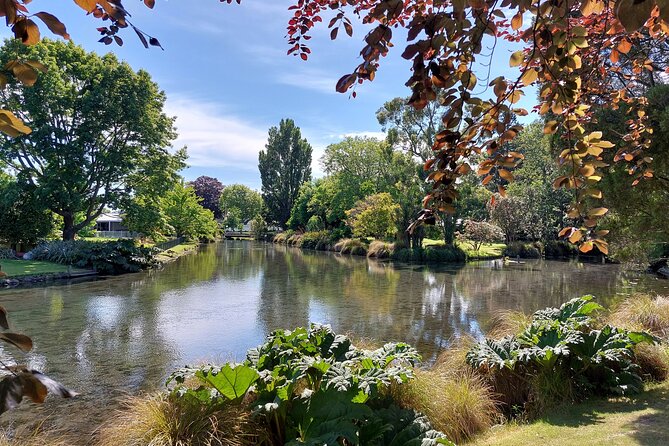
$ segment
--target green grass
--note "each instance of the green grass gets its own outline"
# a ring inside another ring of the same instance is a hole
[[[669,381],[659,385],[651,386],[649,390],[632,398],[606,399],[591,400],[580,404],[560,407],[551,411],[542,419],[527,425],[512,424],[494,428],[485,436],[472,443],[476,446],[582,446],[624,446],[641,445],[648,446],[669,444]]]
[[[464,251],[469,259],[482,259],[502,257],[506,245],[502,243],[494,243],[492,244],[484,243],[479,251],[475,251],[471,242],[456,242],[459,247]],[[443,240],[424,239],[423,243],[423,247],[444,245]]]
[[[176,258],[182,255],[186,252],[195,249],[198,245],[195,243],[187,243],[183,244],[180,244],[162,252],[157,255],[157,259],[162,262],[168,261],[172,259]]]
[[[0,260],[0,264],[2,271],[10,277],[14,277],[38,275],[54,273],[68,272],[68,266],[49,262],[39,261],[15,260]],[[80,272],[85,270],[72,268],[71,272]]]

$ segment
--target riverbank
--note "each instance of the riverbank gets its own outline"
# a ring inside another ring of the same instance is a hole
[[[0,287],[8,287],[31,286],[39,284],[49,284],[58,281],[74,279],[78,279],[93,278],[97,276],[97,272],[90,270],[74,268],[52,262],[21,260],[5,259],[0,261],[2,272],[7,275],[0,279]]]
[[[0,279],[0,287],[9,288],[52,285],[57,282],[63,282],[73,280],[81,281],[96,280],[99,276],[106,275],[93,268],[77,268],[67,264],[58,263],[53,261],[14,259],[2,259],[0,263],[1,270],[4,274]],[[199,244],[195,243],[183,243],[155,254],[153,262],[147,262],[147,265],[162,266],[177,260],[183,256],[197,252]],[[138,272],[134,270],[126,270],[113,275]]]
[[[446,246],[442,241],[425,239],[421,248],[415,248],[397,247],[395,243],[379,240],[372,240],[356,238],[337,238],[327,231],[296,233],[288,231],[274,235],[271,242],[306,249],[321,251],[330,251],[357,256],[364,256],[379,259],[388,259],[412,263],[463,263],[467,261],[492,260],[502,258],[506,245],[485,243],[481,245],[480,250],[475,250],[473,242],[459,241],[453,246]]]

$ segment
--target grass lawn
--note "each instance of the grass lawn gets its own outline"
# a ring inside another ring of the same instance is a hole
[[[478,251],[473,250],[473,245],[469,242],[456,242],[459,247],[464,251],[469,258],[478,258],[482,259],[489,258],[501,257],[506,245],[502,243],[495,243],[491,244],[485,243],[481,245],[481,249]],[[445,244],[442,240],[424,239],[423,245],[425,247]]]
[[[648,446],[669,444],[669,381],[651,388],[647,391],[630,399],[593,400],[578,405],[564,406],[552,411],[542,419],[527,425],[511,425],[494,428],[490,433],[472,443],[476,446],[591,446],[618,446],[639,445]]]
[[[198,245],[194,243],[186,243],[184,244],[180,244],[162,252],[157,255],[158,260],[162,262],[181,256],[185,252],[196,248]]]
[[[67,272],[68,266],[49,262],[39,261],[15,260],[0,260],[0,264],[2,271],[10,277],[28,276],[45,274]],[[85,271],[80,269],[72,268],[72,272]]]

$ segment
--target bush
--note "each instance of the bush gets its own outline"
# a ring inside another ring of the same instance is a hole
[[[8,260],[17,259],[16,252],[13,250],[9,248],[0,248],[0,260]]]
[[[404,262],[448,263],[463,263],[466,259],[466,255],[464,251],[458,247],[439,245],[434,245],[424,248],[404,248],[393,251],[392,260]]]
[[[546,242],[544,250],[544,254],[546,258],[563,259],[577,257],[579,252],[577,246],[567,241],[561,240],[554,240]]]
[[[589,395],[625,395],[641,391],[643,387],[642,372],[635,355],[635,348],[642,343],[654,344],[657,340],[648,333],[630,331],[608,325],[597,327],[593,314],[603,308],[592,301],[592,295],[570,300],[559,308],[548,308],[535,313],[531,322],[522,332],[499,339],[486,339],[475,346],[467,353],[467,361],[473,368],[484,376],[507,405],[507,412],[515,405],[523,405],[525,412],[534,415],[559,402]]]
[[[267,445],[364,444],[370,446],[382,446],[392,444],[419,444],[425,446],[452,445],[443,434],[434,430],[428,419],[411,409],[400,408],[387,396],[390,384],[401,385],[413,378],[413,367],[421,360],[416,351],[406,344],[386,344],[381,348],[371,351],[357,349],[347,337],[335,334],[329,327],[312,324],[309,329],[299,328],[293,331],[279,330],[269,335],[265,344],[247,352],[247,359],[241,364],[227,363],[220,367],[185,368],[174,373],[168,381],[176,383],[170,394],[170,398],[180,399],[207,407],[240,407],[242,411],[252,411],[261,432],[269,433]],[[151,436],[146,436],[143,444],[153,444]],[[199,386],[185,384],[196,382]]]
[[[326,231],[319,231],[317,232],[306,232],[299,237],[299,241],[298,239],[296,245],[297,246],[304,249],[321,250],[329,250],[331,245],[330,242],[330,234]]]
[[[284,244],[286,244],[287,240],[287,234],[284,232],[280,232],[282,233],[278,233],[272,238],[273,243]]]
[[[370,245],[366,256],[375,258],[382,259],[390,258],[393,254],[395,245],[391,243],[375,240]]]
[[[157,265],[156,255],[159,250],[140,246],[133,240],[124,239],[115,241],[99,242],[78,240],[74,241],[53,241],[40,244],[29,253],[29,257],[33,260],[40,260],[69,265],[80,268],[92,269],[100,273],[113,275],[132,272],[137,272]]]
[[[512,242],[504,249],[503,254],[508,257],[517,258],[533,259],[537,258],[541,258],[541,244],[538,242],[530,243],[516,242]]]

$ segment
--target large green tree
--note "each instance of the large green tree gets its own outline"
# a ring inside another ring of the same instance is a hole
[[[305,182],[311,179],[312,148],[305,138],[302,138],[300,130],[291,119],[282,119],[278,127],[270,127],[268,141],[264,150],[259,153],[259,168],[262,184],[262,195],[267,211],[268,220],[285,228],[300,187]]]
[[[184,237],[191,240],[208,239],[214,239],[218,230],[218,226],[214,218],[213,212],[205,208],[201,205],[202,199],[197,196],[193,188],[186,186],[183,182],[179,182],[161,199],[162,211],[165,216],[167,222],[174,230],[176,236],[180,237]]]
[[[234,212],[234,221],[239,220],[242,225],[248,222],[261,213],[263,206],[263,200],[260,194],[247,186],[239,184],[233,184],[223,189],[220,198],[220,207],[223,215],[227,218]]]
[[[53,216],[42,203],[37,200],[32,186],[20,184],[16,179],[0,172],[0,241],[17,247],[22,244],[31,245],[50,234],[54,224]]]
[[[16,41],[7,42],[0,50],[0,64],[13,60],[37,60],[48,69],[39,76],[33,87],[27,87],[10,78],[8,87],[0,93],[1,100],[17,113],[32,129],[31,133],[14,138],[4,137],[0,138],[0,157],[18,173],[19,180],[33,186],[40,201],[63,219],[63,239],[72,239],[79,230],[91,224],[106,207],[123,208],[136,188],[165,182],[163,177],[171,172],[160,167],[174,164],[167,148],[176,135],[173,126],[173,120],[163,113],[165,96],[145,71],[135,72],[128,64],[120,62],[111,54],[100,57],[73,44],[45,40],[29,48]],[[84,217],[78,221],[74,218],[78,213]],[[184,154],[176,154],[179,161]]]

